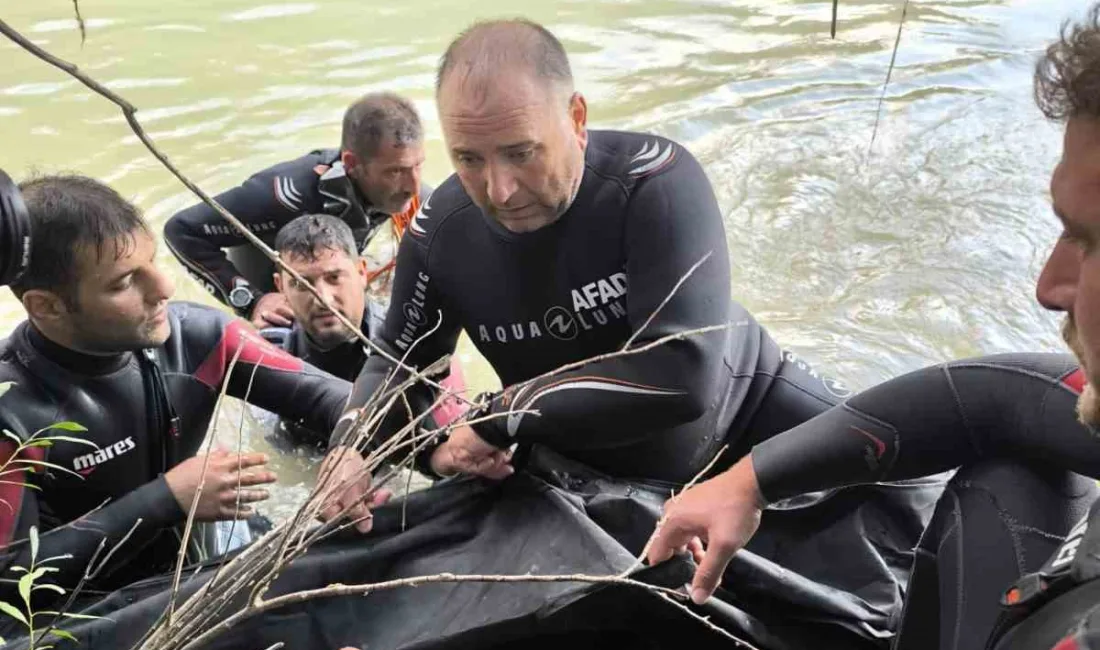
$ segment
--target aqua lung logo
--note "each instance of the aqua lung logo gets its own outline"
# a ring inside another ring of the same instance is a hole
[[[551,335],[560,340],[571,340],[577,337],[578,330],[578,326],[572,314],[562,307],[556,305],[546,312],[544,319],[544,325],[546,329]]]
[[[404,318],[404,326],[395,344],[400,350],[405,351],[413,344],[418,337],[418,331],[425,323],[427,319],[424,310],[428,287],[431,277],[422,271],[418,274],[412,298],[401,307]]]
[[[625,273],[617,273],[602,279],[592,282],[570,292],[573,310],[559,305],[551,306],[544,314],[540,322],[534,320],[497,326],[478,325],[479,342],[505,344],[524,340],[540,338],[546,333],[557,340],[568,341],[574,340],[583,331],[589,331],[626,318],[627,311],[624,299],[627,295],[627,279]]]
[[[852,392],[849,388],[840,381],[834,378],[823,376],[799,358],[795,353],[789,351],[782,353],[786,362],[796,365],[800,370],[804,370],[812,377],[822,382],[822,385],[829,394],[839,399],[845,399],[851,396]]]

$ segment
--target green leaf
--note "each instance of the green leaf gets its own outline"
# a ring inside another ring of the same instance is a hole
[[[41,440],[37,440],[24,445],[25,448],[38,447],[51,447],[53,443],[47,439],[43,439]]]
[[[42,472],[37,468],[41,467],[53,469],[67,473],[82,479],[85,478],[78,473],[50,462],[25,459],[18,459],[13,462],[25,465],[28,472],[35,473]]]
[[[57,629],[51,629],[50,634],[54,635],[60,638],[71,641],[71,642],[78,643],[77,638],[70,633],[66,631]]]
[[[46,583],[45,584],[37,585],[33,586],[32,593],[37,590],[46,589],[57,592],[62,595],[66,593],[64,589],[58,585]]]
[[[55,561],[61,559],[72,559],[72,554],[63,554],[48,558],[42,561],[42,564]],[[56,570],[55,568],[50,570]]]
[[[11,605],[3,601],[0,601],[0,611],[10,617],[19,621],[24,625],[28,625],[27,619],[25,617],[22,612],[21,612]]]
[[[0,397],[2,397],[16,382],[9,381],[0,383]],[[0,641],[0,644],[2,644],[2,641]]]
[[[46,427],[46,429],[58,429],[73,432],[86,432],[87,428],[75,422],[63,421]]]
[[[20,595],[28,607],[30,607],[30,596],[32,584],[35,578],[34,573],[28,573],[20,578],[18,582],[18,590]]]
[[[27,569],[21,566],[16,566],[9,569],[13,572],[21,572],[26,573]]]
[[[22,441],[19,436],[7,429],[3,429],[2,432],[3,434],[14,441],[17,445],[21,445]]]
[[[39,547],[39,540],[37,526],[31,526],[29,531],[32,566],[37,558]]]
[[[98,449],[99,447],[96,443],[85,439],[75,437],[59,435],[51,435],[53,436],[48,436],[41,439],[42,441],[63,442],[67,442],[86,445]]]

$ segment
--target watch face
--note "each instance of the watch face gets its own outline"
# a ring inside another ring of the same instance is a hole
[[[229,294],[229,301],[232,306],[239,308],[246,307],[252,300],[252,294],[247,287],[240,286],[234,289]]]

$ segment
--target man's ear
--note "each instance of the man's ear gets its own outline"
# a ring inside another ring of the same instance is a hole
[[[55,323],[67,317],[70,312],[68,307],[59,295],[47,290],[31,289],[23,294],[21,301],[29,317],[33,320],[46,323]]]
[[[350,170],[357,167],[361,164],[361,160],[353,152],[346,150],[342,150],[340,157],[343,164],[346,170]]]
[[[579,144],[583,150],[586,147],[588,138],[587,125],[587,105],[584,96],[579,92],[575,92],[570,99],[569,110],[572,128]]]
[[[276,270],[273,275],[273,281],[275,288],[278,293],[283,293],[282,278],[282,271]]]
[[[369,277],[368,264],[368,260],[364,257],[357,257],[356,265],[356,269],[359,275],[363,278],[365,283]]]

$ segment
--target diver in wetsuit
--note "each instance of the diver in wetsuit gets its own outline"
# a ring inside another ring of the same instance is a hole
[[[344,116],[340,149],[320,149],[255,173],[241,185],[216,196],[216,200],[247,225],[251,231],[271,246],[280,228],[302,214],[321,213],[336,215],[351,227],[360,253],[385,224],[391,223],[397,238],[430,190],[420,179],[424,157],[422,125],[414,106],[407,100],[391,93],[371,93],[350,105]],[[270,284],[275,266],[207,204],[201,202],[172,216],[163,227],[166,244],[185,269],[213,295],[259,328],[290,326],[294,316],[283,295]],[[238,264],[225,252],[230,248]]]
[[[198,523],[248,517],[251,504],[269,497],[263,486],[276,480],[263,454],[200,451],[222,384],[227,381],[229,394],[321,431],[332,427],[343,409],[351,384],[319,371],[264,341],[246,322],[200,304],[168,302],[175,287],[154,262],[157,241],[137,210],[106,185],[82,176],[48,176],[22,185],[22,201],[11,183],[0,185],[0,241],[11,242],[10,232],[32,233],[28,269],[10,285],[29,315],[0,345],[0,382],[13,382],[0,399],[0,427],[20,438],[21,446],[6,438],[0,444],[0,459],[8,462],[0,497],[8,507],[0,509],[0,600],[18,602],[16,567],[29,567],[29,528],[39,529],[37,559],[53,558],[48,581],[70,591],[80,580],[93,557],[110,560],[87,586],[90,590],[113,589],[172,567],[180,547],[182,527],[207,463],[205,484],[195,512]],[[85,440],[36,445],[34,441],[58,433]],[[50,430],[51,425],[67,420],[85,429],[79,432]],[[187,548],[189,561],[204,559],[197,541]]]
[[[1046,117],[1066,121],[1062,157],[1051,179],[1053,207],[1064,228],[1037,282],[1037,297],[1044,307],[1067,314],[1063,335],[1080,364],[1056,355],[1003,355],[943,364],[904,375],[858,395],[790,431],[761,443],[729,470],[670,501],[647,559],[660,562],[698,536],[708,544],[693,584],[693,599],[703,601],[715,590],[731,557],[753,537],[765,505],[783,497],[847,485],[920,476],[961,466],[947,488],[919,545],[895,649],[1071,650],[1099,647],[1100,634],[1100,504],[1094,479],[1100,475],[1100,87],[1100,4],[1095,4],[1084,21],[1067,27],[1038,63],[1035,78],[1037,101]]]
[[[285,264],[317,289],[331,305],[350,321],[359,323],[363,334],[374,330],[384,315],[367,296],[368,280],[367,262],[358,255],[352,230],[345,222],[333,216],[321,214],[300,216],[283,227],[275,238],[274,247]],[[289,328],[265,328],[260,334],[293,355],[322,370],[350,382],[360,374],[369,349],[319,301],[289,273],[281,270],[274,275],[275,289],[284,295],[294,315],[294,325]],[[327,446],[331,431],[315,432],[280,419],[278,427],[294,441]],[[428,429],[446,425],[462,412],[462,403],[452,397],[432,413]],[[449,375],[440,383],[445,388],[459,392],[464,388],[461,367],[454,358]]]
[[[657,135],[587,130],[585,98],[574,90],[567,56],[556,38],[542,27],[519,20],[477,25],[450,46],[441,64],[436,94],[446,143],[457,173],[442,184],[414,217],[400,246],[393,292],[385,323],[374,336],[379,345],[421,369],[454,349],[463,328],[500,377],[505,389],[491,396],[488,421],[456,427],[446,440],[418,455],[421,469],[440,475],[463,473],[499,478],[510,474],[509,446],[537,442],[615,476],[685,483],[728,443],[737,448],[783,430],[828,408],[847,391],[783,351],[745,309],[731,299],[729,258],[720,208],[703,168],[683,146]],[[367,360],[348,405],[363,406],[392,368],[380,355]],[[637,353],[593,362],[553,376],[537,378],[557,367],[712,325],[719,330],[685,336]],[[415,406],[431,402],[419,385],[405,392]],[[392,432],[403,414],[391,409]],[[355,458],[347,458],[348,471],[357,471]]]

